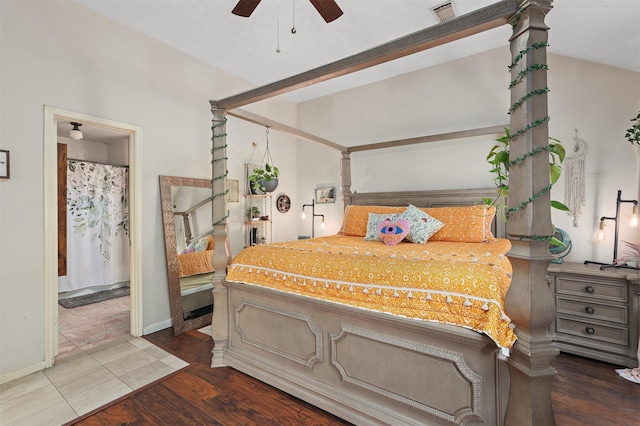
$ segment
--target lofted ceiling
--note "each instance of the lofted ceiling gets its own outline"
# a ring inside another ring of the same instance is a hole
[[[77,3],[121,24],[199,59],[217,68],[242,78],[256,87],[271,83],[366,50],[438,23],[432,9],[447,0],[336,0],[344,14],[332,23],[326,23],[308,0],[262,0],[250,17],[239,17],[231,13],[238,0],[73,0]],[[640,72],[640,0],[555,0],[546,24],[550,27],[549,40],[551,53]],[[293,102],[301,102],[507,45],[511,30],[507,25],[477,35],[283,95]],[[456,16],[493,4],[495,0],[452,0],[452,6]],[[210,99],[219,99],[236,93],[212,94],[206,95]]]
[[[363,51],[438,23],[431,9],[447,0],[336,0],[345,14],[327,25],[308,0],[262,0],[250,17],[239,17],[231,13],[238,0],[75,0],[76,2],[120,23],[243,79],[258,87]],[[555,0],[547,22],[550,28],[549,39],[551,53],[618,67],[640,72],[640,0]],[[284,95],[293,102],[300,102],[506,45],[511,31],[507,25],[469,38],[461,40]],[[457,16],[491,4],[495,0],[453,0],[452,5]],[[218,98],[214,93],[209,98]]]

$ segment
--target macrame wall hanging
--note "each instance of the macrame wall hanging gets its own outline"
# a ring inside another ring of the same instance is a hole
[[[578,137],[578,132],[576,128],[574,140],[575,144],[573,152],[566,157],[564,162],[565,182],[565,197],[564,204],[571,210],[568,214],[573,216],[573,226],[578,228],[578,217],[582,212],[582,208],[585,204],[586,199],[585,192],[585,158],[588,150],[586,142]]]

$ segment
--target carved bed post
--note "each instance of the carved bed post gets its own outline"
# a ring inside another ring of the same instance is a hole
[[[214,245],[214,250],[212,261],[215,271],[212,279],[214,306],[211,329],[214,342],[213,354],[211,363],[212,367],[223,366],[222,356],[228,340],[227,289],[225,284],[226,270],[230,259],[229,238],[227,228],[227,193],[226,137],[226,110],[218,108],[216,102],[211,100],[212,124],[212,219]]]
[[[551,382],[556,373],[550,363],[559,352],[547,332],[555,314],[555,305],[546,278],[546,271],[551,259],[548,249],[549,238],[553,233],[550,210],[549,177],[548,129],[546,51],[548,27],[544,23],[544,17],[550,10],[552,0],[526,0],[521,2],[522,7],[514,19],[514,32],[510,41],[512,57],[511,113],[510,128],[512,138],[509,149],[511,162],[517,159],[524,160],[512,164],[509,171],[509,187],[507,233],[513,245],[509,258],[513,266],[513,279],[505,301],[507,313],[516,325],[517,341],[507,362],[511,378],[509,401],[506,412],[505,425],[555,425],[551,399]]]
[[[341,186],[344,206],[352,204],[351,195],[351,177],[350,156],[350,152],[346,151],[341,152],[342,157],[341,164]]]

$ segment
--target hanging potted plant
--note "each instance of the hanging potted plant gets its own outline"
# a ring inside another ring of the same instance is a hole
[[[269,163],[265,163],[263,168],[257,167],[253,169],[252,174],[248,178],[252,193],[256,194],[273,192],[277,188],[278,184],[279,169],[275,166],[270,165]]]
[[[252,168],[252,173],[248,175],[249,189],[252,194],[261,194],[273,192],[277,188],[278,184],[279,171],[278,167],[274,166],[269,147],[269,127],[266,127],[266,149],[262,161],[261,166]],[[257,146],[254,142],[254,153]]]

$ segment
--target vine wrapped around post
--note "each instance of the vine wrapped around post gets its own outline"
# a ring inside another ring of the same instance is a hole
[[[212,160],[212,222],[214,242],[214,249],[212,259],[212,264],[214,268],[214,274],[212,279],[213,289],[214,308],[211,329],[211,334],[214,341],[213,355],[211,363],[212,367],[223,366],[222,354],[228,340],[227,289],[224,284],[226,276],[226,268],[231,257],[227,222],[229,215],[227,208],[227,177],[228,173],[227,166],[226,117],[226,110],[218,108],[216,103],[211,101],[211,111],[213,115],[212,126],[212,146],[211,150]]]

